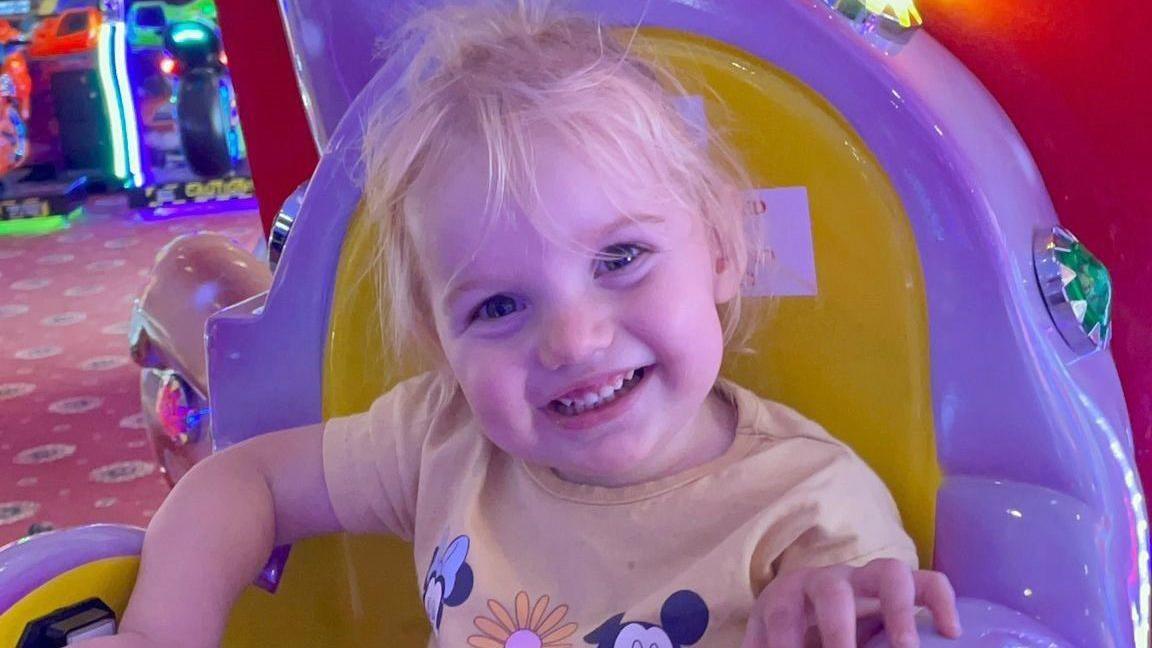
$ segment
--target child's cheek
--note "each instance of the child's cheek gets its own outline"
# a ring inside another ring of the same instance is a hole
[[[456,371],[458,379],[473,410],[486,430],[503,435],[530,428],[532,419],[532,405],[526,400],[525,385],[525,372],[521,364],[499,352],[489,351],[472,352]]]
[[[723,331],[716,305],[712,301],[709,286],[702,285],[700,277],[680,273],[666,276],[637,295],[629,319],[637,337],[650,347],[665,372],[664,377],[676,386],[695,382],[701,377],[718,371],[723,353]]]

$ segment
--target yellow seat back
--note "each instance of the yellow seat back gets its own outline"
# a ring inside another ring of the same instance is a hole
[[[754,337],[755,356],[732,359],[725,374],[765,396],[789,404],[855,448],[883,478],[894,495],[926,565],[931,555],[934,503],[941,476],[936,461],[929,376],[927,314],[920,261],[908,218],[889,180],[849,123],[828,103],[789,74],[729,46],[682,32],[646,29],[642,46],[683,72],[687,91],[704,96],[709,123],[724,129],[745,158],[755,179],[767,187],[806,186],[810,202],[818,284],[816,297],[782,298]],[[357,213],[346,237],[335,293],[324,379],[325,417],[363,411],[388,387],[382,370],[394,361],[381,346],[374,282],[363,275],[373,256],[375,237],[362,215]],[[393,542],[361,552],[373,562],[361,570],[361,582],[377,593],[389,589],[383,610],[365,636],[391,638],[390,645],[420,645],[427,632],[419,599],[412,587],[416,573],[408,547]],[[726,111],[709,102],[714,93],[724,99]],[[374,609],[380,603],[364,598]]]

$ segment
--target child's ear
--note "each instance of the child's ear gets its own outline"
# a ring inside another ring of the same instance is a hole
[[[713,274],[715,304],[727,303],[736,297],[741,287],[742,281],[743,268],[738,268],[728,255],[719,233],[714,226],[709,225],[710,248],[712,252]]]
[[[717,256],[714,261],[714,289],[715,303],[720,304],[727,303],[736,297],[741,286],[742,274],[729,259],[722,256]]]

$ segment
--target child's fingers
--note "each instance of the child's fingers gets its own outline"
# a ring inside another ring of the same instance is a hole
[[[860,599],[858,600],[857,639],[858,645],[866,645],[873,639],[884,631],[884,625],[882,619],[876,614],[868,616],[861,616],[859,610]]]
[[[920,645],[915,625],[915,605],[916,589],[912,571],[907,564],[895,559],[878,559],[852,572],[852,582],[858,594],[878,599],[886,633],[892,645],[898,648],[914,648]]]
[[[822,571],[808,581],[806,588],[808,599],[812,607],[824,648],[854,648],[856,644],[856,616],[854,592],[846,571],[832,569]]]
[[[755,608],[749,618],[744,638],[741,644],[741,648],[762,648],[768,644],[768,641],[762,616]]]
[[[915,604],[926,606],[932,613],[935,626],[940,633],[949,638],[960,637],[961,629],[954,590],[947,577],[938,572],[922,570],[913,573],[916,592]]]
[[[804,637],[807,626],[807,620],[805,612],[805,596],[802,579],[789,574],[781,577],[765,589],[756,610],[764,631],[760,643],[754,644],[754,648],[801,648],[804,644]]]

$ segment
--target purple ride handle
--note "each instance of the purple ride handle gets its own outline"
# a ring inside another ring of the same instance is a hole
[[[272,594],[276,593],[282,577],[284,567],[289,556],[291,544],[278,546],[274,548],[267,562],[252,584]]]

